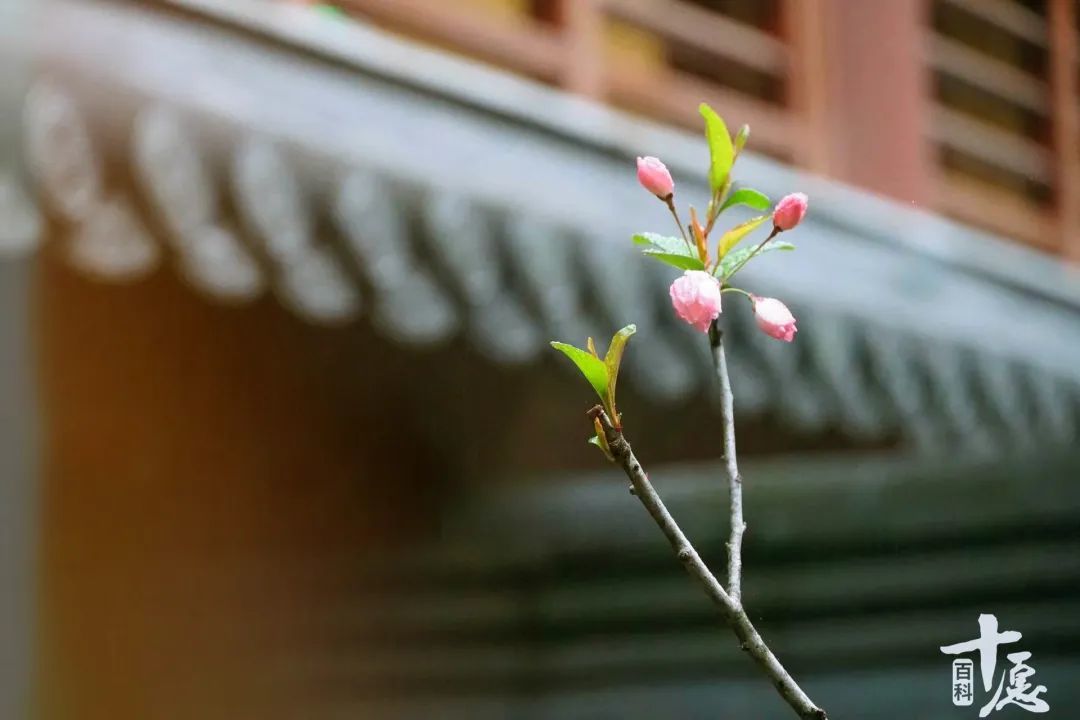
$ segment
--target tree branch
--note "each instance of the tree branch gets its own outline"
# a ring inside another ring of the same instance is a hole
[[[640,500],[668,540],[676,554],[687,570],[703,587],[706,593],[721,610],[727,612],[736,605],[721,584],[711,572],[669,512],[648,478],[622,433],[614,427],[601,406],[597,405],[588,412],[590,416],[599,420],[607,439],[612,456],[623,469],[630,481],[636,497]]]
[[[698,581],[721,612],[739,640],[742,649],[750,655],[770,679],[788,705],[804,720],[828,720],[825,711],[815,705],[794,680],[767,646],[742,606],[741,601],[732,597],[711,572],[669,512],[652,485],[621,431],[614,426],[601,406],[597,405],[589,411],[590,417],[599,421],[613,458],[622,468],[630,481],[634,493],[667,538],[678,558],[690,574]]]
[[[735,439],[733,397],[722,340],[723,333],[715,319],[709,328],[709,339],[714,365],[720,386],[721,396],[721,413],[723,429],[723,446],[726,471],[729,483],[730,525],[729,539],[727,543],[728,557],[728,591],[735,601],[741,602],[741,587],[742,565],[741,552],[743,535],[746,529],[743,512],[742,487],[742,479],[738,469]]]

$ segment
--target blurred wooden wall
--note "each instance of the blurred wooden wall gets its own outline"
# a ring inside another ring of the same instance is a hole
[[[407,444],[410,407],[402,395],[401,374],[386,371],[398,359],[365,346],[379,341],[355,327],[338,333],[305,326],[268,300],[247,309],[225,309],[208,304],[164,271],[134,288],[100,285],[67,269],[53,251],[40,261],[36,289],[36,337],[44,421],[43,514],[37,686],[38,717],[49,720],[179,718],[298,717],[297,708],[313,691],[292,666],[323,643],[319,616],[348,585],[353,560],[411,535],[430,533],[437,478],[423,447]]]

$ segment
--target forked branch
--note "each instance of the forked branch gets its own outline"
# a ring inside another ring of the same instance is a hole
[[[739,599],[728,592],[709,569],[672,516],[655,490],[621,430],[615,428],[601,406],[597,405],[589,411],[590,417],[599,422],[614,461],[622,468],[629,480],[636,496],[667,538],[676,555],[692,577],[696,579],[713,602],[719,609],[739,640],[741,648],[750,655],[770,679],[782,697],[800,717],[806,720],[828,720],[825,711],[815,705],[786,670],[768,647],[750,620]],[[731,458],[735,455],[732,429]]]

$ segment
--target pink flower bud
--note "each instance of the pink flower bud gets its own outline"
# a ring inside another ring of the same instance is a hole
[[[756,323],[761,330],[773,338],[791,343],[797,330],[795,324],[796,320],[784,303],[774,298],[752,297]]]
[[[702,332],[707,332],[710,324],[721,312],[721,288],[718,280],[708,273],[700,270],[686,270],[684,275],[676,279],[670,287],[670,296],[675,310],[679,317]]]
[[[775,207],[773,215],[773,225],[780,231],[790,230],[800,223],[807,211],[808,203],[808,197],[802,193],[793,193],[782,198]]]
[[[637,157],[637,174],[640,184],[647,190],[662,200],[666,200],[674,194],[674,182],[670,173],[662,161],[654,157]]]

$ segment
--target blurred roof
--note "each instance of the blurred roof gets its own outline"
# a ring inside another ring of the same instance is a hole
[[[253,1],[181,0],[164,4],[60,0],[46,6],[38,50],[40,63],[26,105],[25,152],[36,189],[32,203],[11,174],[0,183],[3,241],[14,253],[31,249],[38,227],[35,204],[57,219],[71,263],[103,281],[134,282],[168,260],[197,290],[216,302],[243,303],[268,290],[310,322],[341,324],[366,315],[384,334],[411,346],[431,346],[464,332],[495,363],[537,362],[550,338],[579,341],[635,321],[643,338],[627,363],[634,384],[651,398],[673,401],[713,384],[704,345],[671,316],[663,291],[671,273],[637,258],[628,239],[633,232],[664,227],[664,209],[643,196],[632,175],[634,154],[661,155],[674,171],[683,198],[704,200],[702,140],[365,27],[295,7]],[[744,410],[775,410],[797,428],[839,426],[858,438],[901,432],[917,447],[931,450],[1067,443],[1074,439],[1080,410],[1080,283],[1068,267],[984,233],[749,155],[740,160],[739,177],[774,197],[798,188],[811,194],[812,214],[795,238],[799,253],[762,260],[747,272],[756,291],[781,295],[796,310],[802,331],[791,349],[756,334],[745,313],[731,313],[736,381]]]

